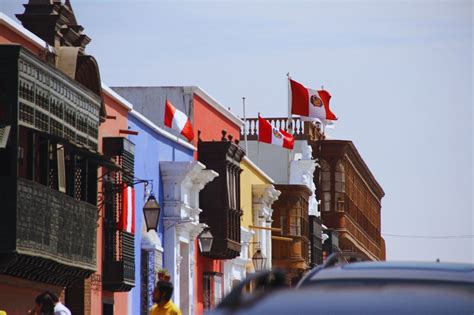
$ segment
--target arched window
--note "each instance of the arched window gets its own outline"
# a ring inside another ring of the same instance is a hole
[[[322,211],[329,211],[332,209],[330,208],[331,202],[331,171],[329,163],[324,160],[321,160],[321,186],[320,188],[322,193],[321,195]]]

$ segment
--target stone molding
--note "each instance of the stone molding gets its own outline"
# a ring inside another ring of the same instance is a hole
[[[252,185],[252,199],[254,214],[255,217],[261,218],[265,220],[271,220],[271,218],[273,211],[271,208],[272,204],[277,200],[281,193],[280,191],[276,190],[274,186],[270,184],[263,184],[259,185]],[[254,222],[255,224],[258,222]]]

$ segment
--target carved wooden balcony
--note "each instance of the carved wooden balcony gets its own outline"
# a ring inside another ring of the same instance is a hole
[[[22,178],[6,177],[0,177],[0,203],[2,207],[2,220],[0,220],[0,273],[12,276],[20,277],[30,280],[64,286],[79,278],[86,278],[96,270],[96,244],[97,208],[90,204],[73,198],[65,194],[37,183]]]

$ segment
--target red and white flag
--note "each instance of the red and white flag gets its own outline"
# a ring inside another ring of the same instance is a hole
[[[164,124],[168,127],[174,129],[178,131],[185,137],[190,141],[192,141],[194,137],[194,132],[190,121],[188,117],[182,112],[178,110],[167,100],[166,101],[165,107]]]
[[[122,213],[119,219],[119,229],[126,232],[133,234],[135,233],[135,191],[133,187],[124,185],[122,192]]]
[[[272,144],[288,149],[292,150],[294,146],[294,137],[290,134],[281,129],[274,128],[268,121],[264,119],[259,116],[259,123],[258,140],[261,142]]]
[[[327,90],[312,90],[295,81],[290,79],[291,93],[291,113],[297,115],[324,120],[337,120],[337,118],[330,110],[329,104],[331,96]]]

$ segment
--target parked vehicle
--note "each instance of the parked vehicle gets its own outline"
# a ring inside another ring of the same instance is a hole
[[[284,288],[284,274],[280,271],[268,271],[251,277],[239,284],[222,302],[212,314],[410,314],[474,314],[474,264],[438,263],[413,263],[360,261],[364,259],[360,255],[344,253],[330,256],[325,264],[310,271],[301,280],[295,288]],[[249,283],[256,283],[254,292],[247,294],[244,288],[249,286]]]

